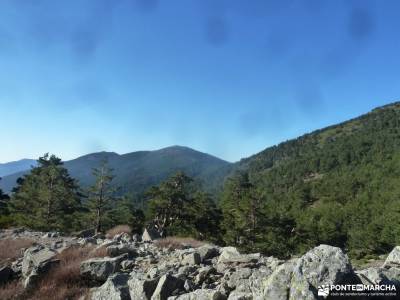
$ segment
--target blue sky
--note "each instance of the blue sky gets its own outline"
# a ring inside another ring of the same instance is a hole
[[[92,0],[61,1],[43,0],[1,0],[0,5],[0,91],[1,131],[0,163],[26,157],[35,158],[46,152],[54,153],[66,160],[91,152],[104,150],[122,153],[140,150],[151,150],[173,145],[184,145],[233,161],[253,154],[267,147],[322,127],[343,121],[400,98],[400,22],[398,1],[318,1],[283,0],[277,1],[255,0]]]

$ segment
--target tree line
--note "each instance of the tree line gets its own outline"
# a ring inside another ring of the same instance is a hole
[[[318,244],[327,244],[344,248],[354,259],[388,253],[400,242],[400,103],[376,110],[368,114],[341,124],[329,127],[267,149],[254,156],[242,161],[238,172],[226,180],[220,204],[224,217],[222,223],[223,237],[226,243],[236,245],[250,251],[258,251],[282,257],[303,253]]]
[[[114,177],[113,172],[105,160],[99,167],[92,170],[94,183],[86,189],[81,189],[78,182],[70,176],[61,159],[53,155],[46,154],[39,158],[37,166],[32,168],[30,172],[17,180],[17,185],[12,191],[11,196],[5,195],[0,189],[0,227],[15,226],[24,226],[35,230],[71,232],[89,228],[93,228],[97,232],[103,232],[110,228],[120,224],[129,224],[135,233],[141,233],[147,223],[155,224],[161,236],[172,235],[179,235],[192,236],[196,238],[216,241],[219,237],[214,234],[219,227],[220,212],[216,206],[215,201],[187,176],[181,172],[175,174],[157,186],[152,187],[144,196],[146,207],[139,207],[137,199],[128,194],[121,196],[113,182]]]

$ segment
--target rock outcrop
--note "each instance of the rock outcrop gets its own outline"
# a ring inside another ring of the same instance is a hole
[[[400,268],[400,246],[397,246],[392,250],[386,259],[384,264],[383,267],[386,268],[396,267]]]
[[[127,282],[130,276],[126,274],[116,274],[110,276],[107,280],[101,287],[93,289],[91,292],[91,299],[102,300],[129,300],[131,299]]]
[[[127,254],[125,254],[120,256],[112,258],[108,257],[102,258],[95,258],[87,260],[81,263],[80,270],[81,276],[86,278],[92,281],[105,282],[110,275],[115,273],[120,270],[120,264],[123,260],[127,258]]]
[[[373,285],[374,284],[390,284],[396,286],[397,291],[400,291],[400,246],[397,246],[390,252],[382,266],[378,267],[371,267],[361,270],[357,270],[356,274],[363,284]]]
[[[24,284],[24,288],[30,288],[34,287],[37,282],[43,274],[50,270],[50,268],[59,263],[59,260],[55,258],[57,251],[43,246],[42,245],[39,245],[28,248],[25,252],[22,262],[22,274],[25,279]]]

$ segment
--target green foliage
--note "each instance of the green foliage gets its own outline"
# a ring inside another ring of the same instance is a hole
[[[18,180],[18,184],[14,191],[10,204],[10,211],[13,215],[16,225],[21,225],[40,230],[60,230],[64,231],[73,230],[73,217],[80,207],[80,200],[77,183],[69,175],[60,159],[53,155],[46,154],[38,159],[38,166],[32,169],[30,173]]]
[[[219,223],[219,212],[208,194],[201,191],[193,185],[193,179],[180,172],[176,173],[178,174],[172,176],[158,186],[152,187],[147,194],[149,198],[148,205],[148,218],[155,226],[162,235],[175,235],[192,236],[203,239],[219,238],[217,234]]]
[[[0,228],[5,228],[11,225],[12,223],[12,216],[9,215],[9,196],[3,193],[3,192],[0,188]],[[0,179],[1,181],[1,177]]]
[[[264,224],[260,221],[264,220],[262,210],[264,204],[249,178],[249,174],[245,172],[239,172],[236,176],[232,177],[227,180],[221,203],[222,210],[224,214],[223,228],[225,233],[225,241],[227,244],[242,245],[242,248],[246,248],[253,249],[260,239]]]
[[[354,257],[361,257],[365,255],[386,253],[399,243],[400,233],[400,102],[373,111],[356,119],[312,133],[267,149],[257,155],[241,161],[238,169],[246,171],[248,180],[231,179],[226,182],[221,203],[224,213],[225,241],[240,244],[243,240],[243,248],[253,244],[248,250],[257,250],[284,257],[292,254],[301,253],[313,246],[324,243],[347,248]],[[253,194],[260,196],[259,221],[263,228],[256,230],[255,238],[249,237],[252,230],[247,222]]]
[[[108,229],[113,227],[117,225],[125,224],[129,225],[132,229],[133,233],[141,234],[142,233],[145,221],[145,217],[142,210],[136,208],[135,203],[132,198],[128,196],[123,196],[125,197],[115,199],[114,203],[112,205],[112,209],[110,209],[107,215],[108,223],[105,227]]]
[[[124,224],[129,224],[135,233],[141,233],[144,225],[145,219],[143,211],[137,208],[137,198],[129,196],[115,197],[116,190],[112,182],[114,178],[112,171],[104,161],[99,168],[93,169],[93,175],[96,183],[88,189],[87,195],[83,195],[78,188],[77,182],[70,177],[61,160],[55,156],[46,154],[38,159],[37,167],[33,168],[30,173],[18,179],[11,199],[0,190],[0,228],[16,225],[44,231],[53,230],[58,230],[66,232],[74,231],[91,227],[104,231],[117,225]]]
[[[115,202],[115,189],[112,185],[112,180],[114,179],[113,170],[109,168],[106,161],[103,161],[99,168],[93,168],[93,175],[95,178],[95,184],[90,187],[88,191],[88,200],[86,206],[89,211],[90,220],[93,228],[98,232],[104,230],[105,225],[109,220],[109,213],[112,209],[113,202]]]
[[[224,241],[230,245],[235,245],[246,251],[259,251],[268,253],[274,255],[287,256],[291,252],[290,241],[295,225],[293,219],[283,213],[287,210],[275,204],[271,206],[270,204],[274,203],[273,199],[266,200],[265,197],[251,180],[247,172],[242,171],[229,178],[226,182],[220,205],[223,213],[223,222],[222,226],[224,234]]]
[[[8,214],[8,205],[9,197],[6,193],[5,195],[1,189],[0,190],[0,216],[2,216]],[[0,179],[1,181],[1,177]]]
[[[220,209],[218,209],[215,202],[209,194],[205,192],[200,190],[193,191],[193,199],[192,203],[188,208],[188,212],[189,218],[186,220],[191,224],[192,232],[189,234],[193,237],[200,240],[205,240],[215,242],[217,243],[221,241],[222,238],[220,234],[220,223],[222,219],[222,213]]]

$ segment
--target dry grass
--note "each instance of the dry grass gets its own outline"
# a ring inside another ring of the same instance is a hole
[[[89,254],[88,258],[102,257],[106,257],[107,255],[107,250],[105,246],[102,246],[102,247],[95,249],[92,250]]]
[[[23,256],[22,249],[30,247],[34,242],[33,240],[29,239],[20,238],[18,239],[8,239],[0,240],[0,265],[2,265],[8,262],[12,262],[18,258]]]
[[[22,297],[24,290],[23,286],[21,281],[17,280],[8,283],[4,285],[0,286],[0,299],[5,300],[18,299],[22,299]]]
[[[112,238],[116,235],[118,234],[125,233],[131,234],[132,230],[130,226],[128,225],[119,225],[112,228],[106,232],[106,237],[108,238]]]
[[[101,248],[94,250],[93,246],[89,246],[83,247],[75,246],[67,249],[56,257],[60,260],[60,264],[49,272],[41,281],[34,293],[29,299],[52,300],[77,299],[88,294],[89,288],[86,282],[80,277],[80,266],[81,262],[87,259],[95,257],[104,257],[105,249]]]
[[[191,238],[171,237],[166,237],[168,238],[160,239],[157,240],[153,243],[159,248],[182,249],[189,247],[196,248],[200,247],[206,244],[205,242],[199,241],[195,239]]]

